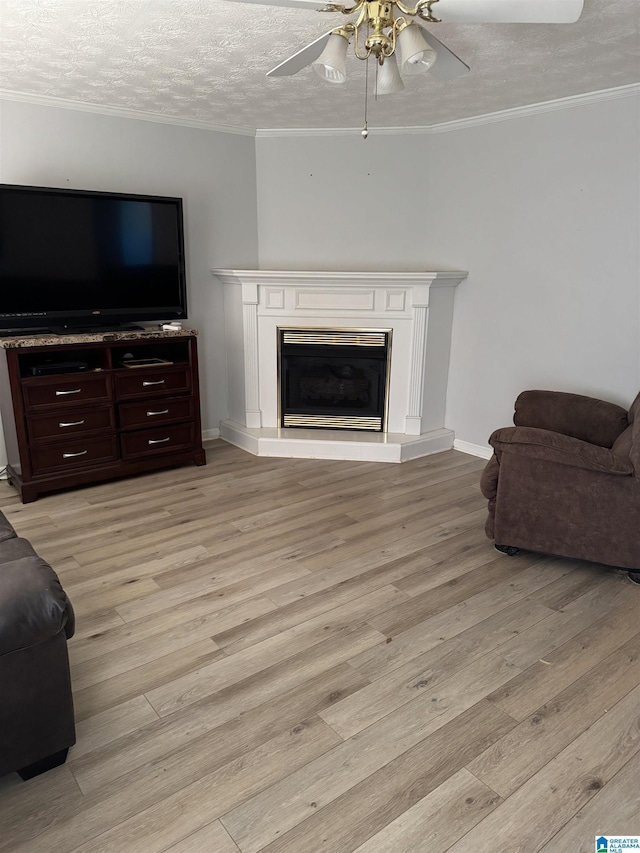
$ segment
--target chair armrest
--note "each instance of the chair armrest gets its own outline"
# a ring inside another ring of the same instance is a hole
[[[495,498],[497,494],[497,489],[499,474],[499,465],[495,453],[487,463],[481,476],[480,485],[480,489],[483,496],[488,500]]]
[[[629,458],[618,454],[609,449],[586,442],[576,438],[548,430],[529,427],[510,427],[497,430],[491,435],[489,442],[498,456],[507,451],[533,458],[569,466],[615,475],[629,476],[634,473],[634,468]]]
[[[518,427],[530,427],[552,431],[603,447],[610,448],[616,439],[628,426],[627,411],[618,405],[586,396],[555,391],[533,390],[520,393],[515,404],[514,424]]]

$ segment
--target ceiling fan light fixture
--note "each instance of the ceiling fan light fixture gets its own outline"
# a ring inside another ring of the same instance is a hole
[[[395,53],[384,60],[384,64],[377,69],[377,80],[376,91],[378,95],[394,94],[404,90],[404,84],[399,71]]]
[[[426,41],[419,26],[413,23],[406,23],[398,32],[397,41],[401,57],[401,69],[404,74],[413,75],[427,72],[436,60],[436,53]]]
[[[313,70],[323,81],[334,84],[343,84],[346,79],[346,56],[349,43],[349,36],[339,31],[333,31],[321,55],[312,63]]]

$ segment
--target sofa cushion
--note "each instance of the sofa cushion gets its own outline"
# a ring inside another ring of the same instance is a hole
[[[4,541],[8,539],[16,537],[16,534],[14,528],[6,518],[2,512],[0,512],[0,542]]]
[[[43,559],[37,556],[25,556],[0,565],[0,655],[38,644],[55,636],[65,627],[68,617],[68,599],[55,572]]]

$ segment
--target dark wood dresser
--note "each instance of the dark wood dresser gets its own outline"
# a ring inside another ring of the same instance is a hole
[[[57,336],[41,335],[0,339],[0,401],[7,453],[9,481],[17,487],[24,503],[33,501],[43,493],[186,464],[205,465],[200,416],[196,331],[145,330],[138,332],[108,332]]]

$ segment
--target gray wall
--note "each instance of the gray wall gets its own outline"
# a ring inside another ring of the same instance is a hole
[[[594,394],[627,405],[640,388],[640,268],[639,97],[629,96],[428,135],[376,136],[374,128],[365,143],[360,137],[312,138],[257,138],[259,252],[262,267],[358,268],[467,269],[470,277],[457,288],[446,424],[460,440],[483,447],[492,429],[510,422],[515,395],[525,388],[540,387]]]
[[[210,267],[256,267],[273,268],[469,269],[470,277],[457,288],[446,424],[463,441],[483,446],[492,429],[510,421],[514,396],[525,387],[550,387],[597,395],[628,404],[640,386],[640,265],[638,243],[640,228],[640,99],[636,95],[434,134],[372,135],[364,142],[358,133],[336,137],[251,137],[5,101],[0,116],[0,181],[182,196],[185,200],[191,322],[200,328],[203,428],[214,429],[227,414],[221,287],[209,274]]]
[[[430,140],[433,170],[429,197],[444,202],[445,216],[438,216],[438,204],[429,207],[427,224],[431,257],[435,263],[453,263],[471,271],[468,282],[458,288],[451,359],[447,419],[459,439],[482,445],[495,427],[511,422],[513,400],[524,388],[549,388],[599,396],[627,406],[640,388],[640,260],[638,247],[640,204],[638,99],[623,98],[433,136]]]
[[[347,136],[327,137],[265,137],[256,139],[260,268],[319,269],[350,270],[367,269],[424,269],[428,257],[426,227],[429,160],[425,155],[428,138],[422,135],[376,136],[374,130],[365,142],[356,129]]]
[[[200,330],[199,343],[203,430],[217,429],[221,419],[227,417],[227,404],[222,287],[210,274],[211,267],[254,267],[257,262],[256,186],[254,138],[174,125],[8,101],[0,102],[0,182],[177,196],[184,198],[188,284],[189,322]]]

